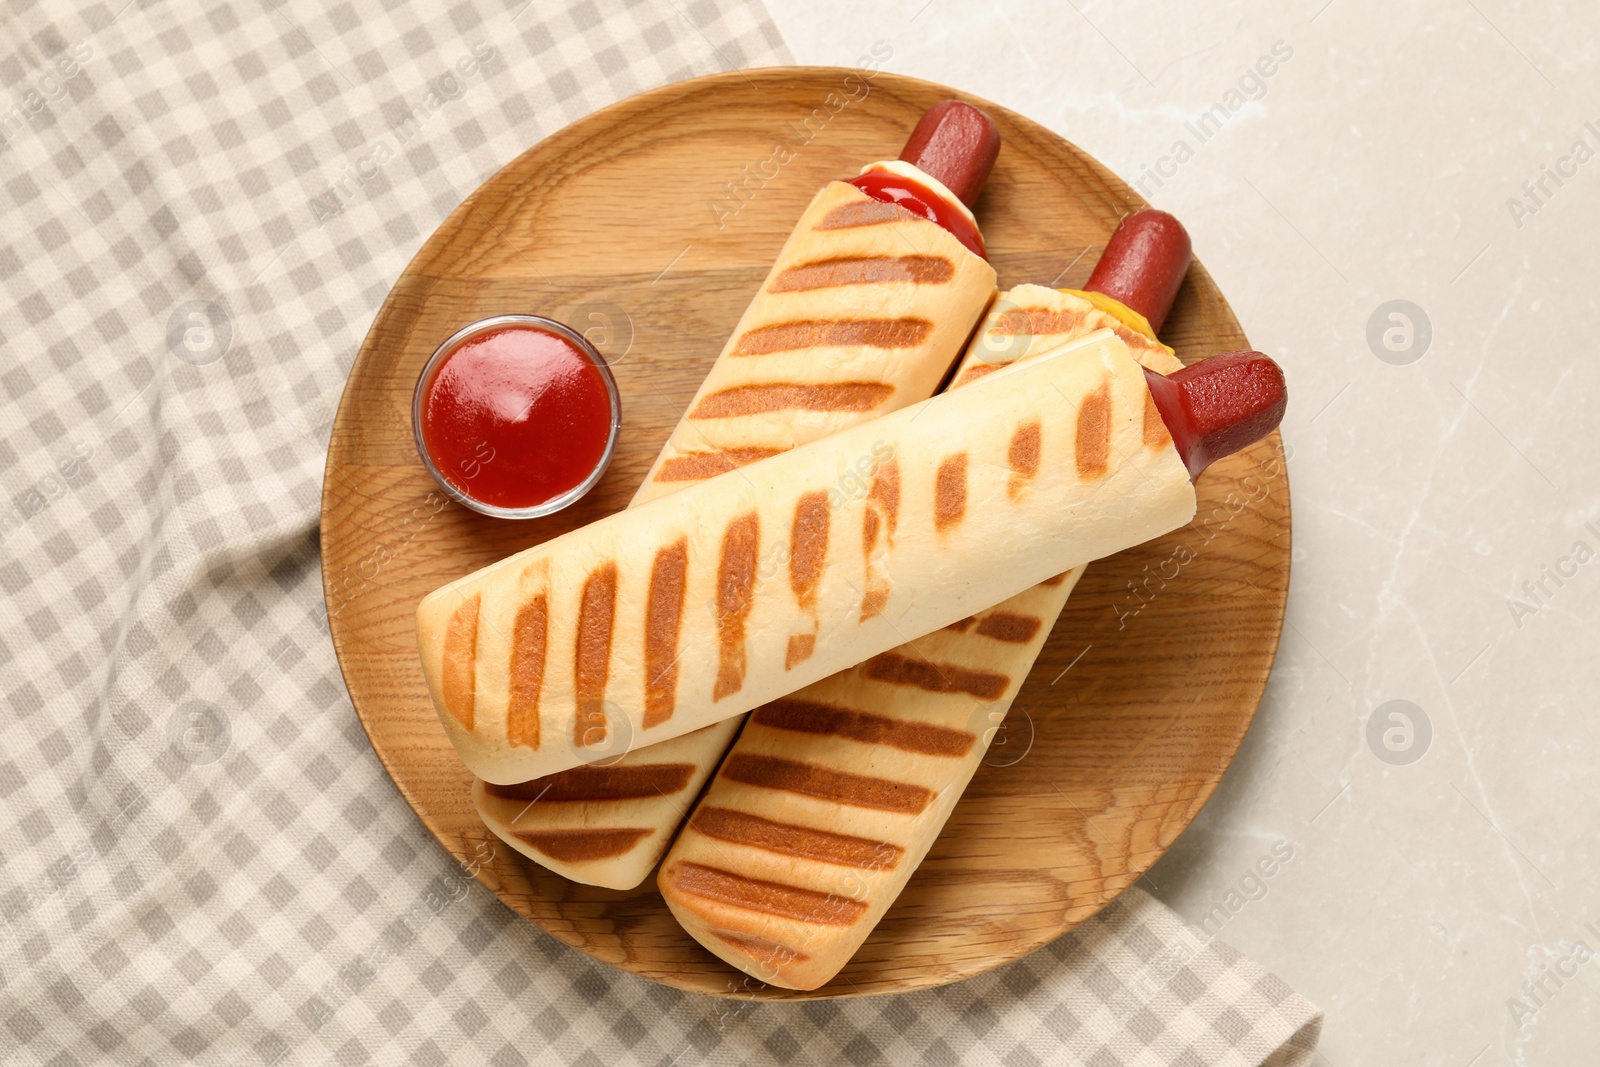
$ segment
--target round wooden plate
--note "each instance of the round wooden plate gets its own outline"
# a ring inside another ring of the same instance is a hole
[[[434,836],[509,906],[573,947],[621,968],[686,990],[751,996],[742,978],[680,931],[653,885],[622,893],[573,884],[520,857],[482,826],[469,800],[470,776],[443,735],[420,672],[413,625],[416,602],[440,584],[625,506],[816,188],[875,159],[893,158],[924,108],[961,92],[906,77],[830,68],[786,68],[727,73],[663,87],[594,113],[534,146],[475,191],[426,242],[379,310],[351,373],[332,432],[323,498],[322,557],[332,636],[355,708],[394,782]],[[764,997],[831,997],[922,989],[971,976],[1028,953],[1082,921],[1135,881],[1191,821],[1226,770],[1252,718],[1274,657],[1284,611],[1290,560],[1289,495],[1277,435],[1201,478],[1195,525],[1089,568],[967,795],[899,900],[837,980],[810,994],[764,988]],[[626,420],[613,466],[586,500],[552,517],[523,523],[489,519],[444,500],[414,454],[409,403],[421,365],[440,342],[469,320],[504,312],[543,313],[586,331],[614,364]],[[1081,286],[1120,216],[1144,202],[1102,166],[1045,127],[976,99],[998,122],[1005,144],[977,211],[1002,288],[1026,282]],[[1249,345],[1206,270],[1194,264],[1163,334],[1185,360]]]

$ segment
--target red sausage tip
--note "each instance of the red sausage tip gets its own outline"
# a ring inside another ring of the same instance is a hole
[[[1239,451],[1268,436],[1280,423],[1288,402],[1283,370],[1269,357],[1253,350],[1214,355],[1166,376],[1147,369],[1144,373],[1155,404],[1193,480],[1211,463]]]
[[[1155,209],[1142,209],[1123,217],[1084,288],[1112,297],[1143,316],[1157,334],[1162,328],[1190,263],[1191,241],[1184,227],[1172,214]]]
[[[912,164],[941,183],[970,208],[974,205],[986,182],[1000,150],[1000,134],[994,121],[982,110],[959,100],[946,100],[926,110],[906,142],[898,159]]]

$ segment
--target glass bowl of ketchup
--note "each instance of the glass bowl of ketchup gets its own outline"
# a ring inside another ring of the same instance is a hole
[[[419,377],[413,399],[413,427],[417,450],[425,466],[449,497],[478,512],[500,518],[531,518],[551,514],[577,501],[597,483],[611,461],[621,424],[619,392],[605,360],[581,334],[558,322],[536,315],[506,314],[475,321],[448,338],[427,361]]]

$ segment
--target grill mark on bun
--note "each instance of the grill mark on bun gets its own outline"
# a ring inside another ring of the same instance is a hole
[[[1116,336],[1130,348],[1136,351],[1164,351],[1163,346],[1146,335],[1106,315],[1111,321],[1106,323]]]
[[[943,629],[959,632],[965,632],[970,629],[977,622],[977,616],[969,616],[954,623],[949,624]]]
[[[791,530],[790,583],[801,612],[810,617],[812,632],[790,636],[787,648],[785,669],[790,669],[813,655],[818,624],[816,602],[817,590],[827,553],[830,529],[830,510],[827,490],[804,493],[797,502]]]
[[[808,955],[781,943],[728,930],[709,929],[710,934],[758,961],[770,970],[776,971],[788,964],[805,962],[810,959]]]
[[[643,726],[649,728],[669,720],[675,709],[679,634],[685,598],[687,559],[687,537],[657,551],[652,569],[647,599],[644,636],[645,684]]]
[[[582,862],[613,858],[627,853],[645,837],[654,832],[651,828],[590,829],[512,830],[513,836],[553,859],[564,862]]]
[[[513,641],[509,671],[509,697],[507,715],[507,741],[512,746],[522,745],[538,750],[540,743],[540,721],[539,712],[542,681],[546,661],[548,625],[548,597],[541,593],[518,609],[513,626]]]
[[[1056,576],[1046,579],[1039,584],[1050,587],[1058,586],[1064,581],[1074,572],[1072,568]]]
[[[935,527],[941,531],[960,522],[965,514],[967,495],[967,476],[968,460],[966,452],[962,452],[948,457],[941,462],[936,475],[934,510]]]
[[[958,729],[875,714],[818,702],[785,698],[771,702],[756,709],[752,714],[752,721],[770,728],[819,735],[830,735],[870,744],[880,744],[915,753],[945,757],[960,757],[968,753],[976,739],[972,733]]]
[[[701,453],[688,453],[672,457],[664,462],[655,475],[655,481],[663,482],[700,481],[779,454],[782,450],[751,448]]]
[[[867,905],[832,893],[823,893],[781,883],[755,879],[732,871],[685,861],[672,868],[668,876],[672,886],[682,892],[750,910],[823,925],[852,926],[867,910]]]
[[[973,363],[966,368],[951,387],[952,388],[966,385],[1004,367],[1010,365],[1005,363]]]
[[[882,465],[875,476],[873,486],[869,493],[868,501],[878,506],[884,516],[886,544],[892,544],[895,532],[900,502],[900,474],[897,460],[889,460]]]
[[[816,607],[816,592],[823,568],[829,541],[830,513],[827,490],[804,493],[797,503],[791,530],[791,553],[789,562],[791,587],[802,610],[814,614]]]
[[[606,563],[589,574],[583,586],[575,638],[574,675],[575,716],[573,742],[580,749],[596,747],[604,743],[609,732],[603,698],[608,678],[614,619],[617,576],[616,563]]]
[[[719,642],[719,666],[713,694],[714,701],[735,693],[742,687],[746,670],[746,622],[753,605],[753,588],[755,580],[759,539],[759,520],[756,512],[751,512],[731,521],[725,531],[721,545],[717,581],[717,626]]]
[[[1075,443],[1075,458],[1078,474],[1084,480],[1093,480],[1104,476],[1109,468],[1111,417],[1110,381],[1104,381],[1097,390],[1083,399],[1078,415]]]
[[[733,417],[790,410],[866,412],[877,408],[893,394],[895,388],[887,383],[856,381],[851,382],[812,384],[782,383],[736,386],[707,395],[697,405],[689,417],[699,419]]]
[[[981,618],[976,631],[980,635],[1008,643],[1026,643],[1036,636],[1042,625],[1042,620],[1034,616],[1022,613],[995,611]]]
[[[658,763],[654,764],[618,764],[608,767],[580,766],[530,781],[508,785],[483,784],[487,794],[504,799],[545,803],[625,800],[675,794],[687,787],[696,769],[693,763]]]
[[[936,663],[922,659],[913,659],[895,652],[886,652],[870,659],[865,665],[867,676],[872,679],[898,685],[910,686],[937,693],[963,693],[990,700],[1001,697],[1009,683],[1007,675],[994,672],[974,670],[951,663]]]
[[[830,258],[788,268],[780,274],[768,292],[810,291],[824,288],[903,281],[915,284],[942,284],[952,279],[955,272],[953,264],[945,257],[930,255],[908,255],[899,257],[881,256],[849,256]]]
[[[785,657],[785,670],[791,669],[811,657],[815,649],[816,635],[812,633],[791,635],[788,640]]]
[[[739,753],[735,748],[719,773],[725,779],[758,787],[806,795],[845,805],[912,815],[920,814],[935,797],[932,791],[914,784],[855,774],[782,758]]]
[[[755,328],[742,334],[731,352],[732,356],[756,356],[821,347],[865,347],[885,349],[909,348],[921,344],[933,328],[930,321],[917,318],[890,319],[840,319],[800,320]]]
[[[882,519],[878,511],[869,504],[864,510],[863,527],[863,540],[864,552],[869,555],[876,546],[878,536],[882,528]]]
[[[813,227],[817,230],[832,230],[880,224],[916,218],[910,211],[893,204],[868,198],[864,199],[834,207]]]
[[[1035,477],[1039,469],[1042,430],[1040,422],[1036,420],[1019,427],[1013,434],[1008,451],[1008,460],[1012,475],[1008,484],[1008,495],[1014,497],[1019,494],[1027,481]]]
[[[475,721],[475,686],[476,646],[481,593],[462,602],[453,613],[446,628],[442,653],[441,689],[446,708],[465,730],[472,732]]]
[[[1147,391],[1144,400],[1143,427],[1143,440],[1148,449],[1157,449],[1167,444],[1170,440],[1170,434],[1151,394]]]
[[[874,562],[881,536],[884,549],[892,548],[900,500],[900,479],[898,461],[891,459],[878,468],[868,494],[863,520],[863,546],[865,587],[862,598],[860,621],[864,622],[880,614],[885,606],[890,593],[887,576]]]
[[[1080,309],[1019,308],[1003,312],[996,317],[990,328],[991,333],[1009,336],[1030,336],[1037,337],[1070,334],[1080,332],[1085,322],[1086,310]]]
[[[697,831],[715,839],[791,856],[860,869],[889,870],[898,865],[905,849],[890,843],[777,821],[722,807],[702,806],[694,815],[690,825]]]

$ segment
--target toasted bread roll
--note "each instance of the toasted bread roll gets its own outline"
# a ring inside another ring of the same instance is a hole
[[[664,862],[657,884],[680,924],[714,954],[766,983],[810,990],[830,981],[852,956],[894,901],[946,823],[1082,572],[1081,566],[947,627],[755,710]],[[1112,328],[1144,366],[1166,374],[1182,366],[1169,349],[1097,308],[1083,295],[1024,285],[1001,295],[969,349],[953,384],[973,383],[1017,360],[1038,356],[1095,329]]]
[[[994,292],[994,270],[935,223],[871,199],[849,184],[834,182],[819,192],[803,215],[759,291],[632,502],[636,505],[929,397],[952,365]],[[740,722],[729,719],[668,742],[628,751],[628,738],[609,730],[592,756],[609,757],[597,764],[505,788],[475,783],[473,799],[487,826],[524,855],[575,881],[621,889],[632,888],[647,878]],[[674,689],[679,652],[661,639],[645,648],[645,671],[652,684],[645,721],[671,710],[664,700]],[[738,406],[727,398],[760,394],[780,399],[706,416],[704,410]],[[870,403],[825,402],[830,388],[838,399],[869,391]]]
[[[551,540],[441,588],[418,605],[419,641],[424,671],[447,734],[471,770],[491,783],[515,783],[577,765],[587,741],[626,728],[636,743],[674,737],[738,714],[999,602],[1053,575],[1181,526],[1194,515],[1195,493],[1129,348],[1108,329],[1044,358],[985,377],[972,385],[701,483]],[[664,647],[679,666],[671,693],[663,693],[645,668],[651,649]],[[871,466],[870,482],[858,496],[847,478],[864,458]]]
[[[634,503],[817,439],[930,396],[957,357],[995,291],[995,270],[935,223],[872,198],[845,182],[830,182],[814,198],[651,471]]]
[[[685,808],[695,798],[709,772],[697,758],[703,749],[713,746],[723,752],[737,732],[743,718],[734,717],[685,735],[631,752],[620,761],[586,765],[512,785],[495,785],[476,778],[472,788],[473,801],[486,825],[507,843],[535,861],[573,880],[618,889],[632,888],[644,880],[664,852]],[[660,813],[665,806],[677,811],[679,818],[663,820]]]

